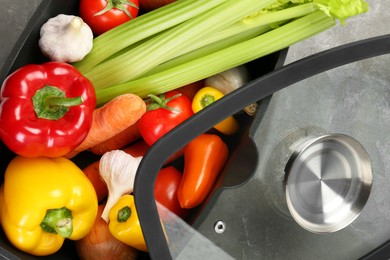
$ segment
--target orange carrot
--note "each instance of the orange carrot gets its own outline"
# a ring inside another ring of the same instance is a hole
[[[96,192],[97,196],[99,202],[103,201],[108,195],[108,189],[106,184],[102,178],[100,177],[99,170],[99,162],[101,161],[95,161],[83,169],[84,174],[85,174],[92,184]]]
[[[72,158],[81,152],[89,149],[94,146],[107,140],[123,131],[130,126],[136,123],[141,116],[146,112],[146,105],[143,99],[136,95],[132,94],[124,94],[114,98],[103,106],[94,110],[92,126],[85,140],[75,149],[65,156],[67,158]]]
[[[141,138],[141,135],[138,126],[138,120],[136,123],[127,128],[123,131],[109,139],[95,146],[90,149],[91,152],[98,155],[102,155],[107,152],[118,149],[120,149],[136,141]]]

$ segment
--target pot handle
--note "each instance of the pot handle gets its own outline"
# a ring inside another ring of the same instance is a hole
[[[135,181],[134,195],[140,222],[148,248],[149,254],[152,259],[172,259],[166,238],[161,225],[154,196],[154,185],[157,174],[169,156],[183,147],[189,142],[212,127],[222,119],[236,113],[248,105],[258,101],[288,86],[327,70],[335,68],[346,64],[381,55],[390,53],[390,34],[387,34],[342,45],[307,57],[282,67],[254,80],[225,96],[221,102],[216,102],[202,110],[175,128],[154,144],[143,158],[138,169]]]

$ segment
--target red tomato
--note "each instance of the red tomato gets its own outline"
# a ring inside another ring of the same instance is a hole
[[[169,131],[193,115],[191,100],[185,95],[177,91],[171,91],[157,97],[157,100],[152,99],[151,103],[148,104],[148,111],[139,119],[139,130],[146,143],[151,146],[155,142]]]
[[[156,200],[178,216],[182,218],[186,217],[189,211],[188,209],[184,209],[180,206],[177,195],[177,191],[181,181],[182,176],[181,172],[171,165],[160,170],[157,176],[155,185],[154,190]],[[165,215],[161,214],[163,216]]]
[[[130,20],[135,18],[138,14],[139,9],[139,5],[138,0],[80,0],[80,16],[91,28],[93,32],[97,35],[99,35],[117,26]]]

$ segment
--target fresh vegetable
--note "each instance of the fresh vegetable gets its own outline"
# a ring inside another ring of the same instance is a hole
[[[106,184],[102,178],[100,176],[99,169],[99,165],[100,161],[94,161],[84,168],[82,169],[84,173],[90,181],[94,188],[97,196],[98,202],[102,202],[108,195],[108,189]]]
[[[84,141],[72,151],[65,156],[68,158],[72,158],[81,152],[91,148],[109,139],[118,134],[137,122],[141,116],[146,112],[146,104],[139,96],[131,94],[125,94],[116,97],[102,107],[98,108],[93,111],[93,118],[90,130]]]
[[[55,17],[51,18],[41,27],[40,32],[39,46],[42,53],[52,61],[69,62],[76,62],[81,60],[92,50],[93,44],[93,33],[91,29],[79,16],[60,14]]]
[[[236,21],[242,19],[263,7],[265,7],[267,2],[271,3],[273,0],[265,0],[261,1],[255,0],[243,0],[239,1],[226,1],[208,12],[203,13],[193,19],[180,24],[171,29],[161,32],[155,37],[149,38],[147,42],[143,42],[121,54],[98,65],[90,71],[84,73],[94,84],[97,89],[105,88],[106,86],[120,84],[139,76],[156,66],[175,57],[184,48],[188,48],[192,49],[191,45],[196,43],[208,34],[217,30],[225,28]],[[225,12],[223,18],[215,13],[221,9]],[[244,8],[241,2],[251,2],[251,5]],[[123,63],[119,67],[118,63]],[[199,5],[205,5],[200,2]]]
[[[108,189],[108,198],[103,212],[101,216],[108,223],[108,216],[111,209],[119,199],[123,195],[132,193],[133,191],[135,176],[142,157],[134,157],[120,150],[113,150],[115,151],[108,152],[103,155],[100,160],[100,166],[99,171],[101,176],[107,185]]]
[[[81,0],[79,8],[80,15],[84,20],[92,29],[95,34],[99,35],[116,27],[128,21],[137,17],[139,9],[138,4],[138,0]]]
[[[176,0],[139,0],[140,8],[143,10],[149,11],[154,10],[171,3],[175,1]]]
[[[141,135],[138,126],[138,121],[135,123],[116,135],[105,141],[95,146],[91,147],[90,151],[95,154],[100,155],[102,155],[107,152],[114,150],[120,149],[125,147],[141,138]]]
[[[191,100],[183,94],[177,91],[170,91],[170,92],[162,94],[158,97],[154,95],[150,95],[150,101],[147,106],[147,112],[139,119],[139,128],[141,135],[147,144],[151,145],[164,135],[169,131],[194,114],[191,107]]]
[[[182,179],[182,173],[173,166],[168,166],[161,169],[158,174],[155,183],[154,192],[156,200],[176,215],[184,219],[188,214],[189,210],[181,207],[177,196],[177,191]]]
[[[121,197],[117,202],[111,209],[109,213],[109,229],[112,235],[117,239],[122,242],[139,250],[146,252],[147,250],[146,242],[145,242],[138,216],[133,195],[127,194]]]
[[[245,66],[241,65],[214,75],[205,79],[205,84],[206,86],[210,86],[217,89],[223,93],[225,95],[235,90],[245,84],[249,81],[249,73]]]
[[[206,86],[198,91],[195,95],[192,102],[192,108],[195,114],[209,105],[222,98],[224,95],[222,92],[215,88]],[[239,129],[239,125],[237,121],[233,116],[229,116],[213,127],[225,135],[231,135],[237,133]]]
[[[66,63],[58,62],[49,62],[39,65],[31,64],[20,68],[8,76],[2,85],[0,97],[1,101],[0,110],[0,135],[3,142],[15,153],[28,157],[36,157],[41,156],[54,157],[63,156],[75,148],[85,139],[92,124],[92,114],[95,108],[96,100],[94,89],[90,81],[81,74],[72,66]]]
[[[278,0],[208,0],[206,1],[177,1],[135,19],[94,41],[95,46],[106,46],[108,42],[121,42],[120,46],[116,45],[105,48],[96,48],[83,60],[75,65],[94,83],[97,90],[98,104],[102,103],[119,94],[129,92],[145,97],[150,93],[159,94],[216,74],[280,50],[332,27],[336,24],[335,18],[343,23],[347,18],[367,11],[368,4],[363,0],[348,1],[334,0],[292,1]],[[172,16],[166,17],[169,11]]]
[[[109,230],[108,224],[100,217],[104,207],[104,204],[98,206],[98,215],[95,220],[94,224],[91,231],[83,238],[75,242],[76,251],[78,255],[81,260],[124,260],[137,259],[139,252],[138,250],[125,244],[114,237]]]
[[[201,204],[210,192],[219,174],[223,168],[228,158],[229,151],[227,146],[219,136],[214,134],[201,134],[184,147],[184,168],[182,180],[177,192],[180,205],[184,208],[192,208]]]
[[[181,87],[176,89],[176,90],[185,95],[192,100],[196,93],[197,92],[202,88],[205,86],[204,80],[201,80],[194,82]]]
[[[118,53],[131,45],[144,40],[147,38],[183,22],[202,13],[206,10],[212,8],[226,0],[204,0],[200,1],[184,0],[186,1],[181,0],[158,9],[158,10],[144,14],[120,26],[114,28],[103,35],[98,36],[94,40],[94,47],[92,52],[80,62],[76,63],[75,66],[83,73],[89,71],[94,67]],[[111,43],[115,41],[115,45]]]
[[[245,66],[241,65],[211,76],[205,79],[205,85],[215,88],[222,92],[225,95],[237,89],[245,84],[249,81],[249,73]],[[252,116],[256,113],[257,103],[254,103],[244,108],[244,110],[247,114]]]
[[[122,149],[125,152],[129,154],[134,157],[144,156],[149,149],[150,147],[142,138],[141,139],[134,143]],[[165,165],[167,165],[171,163],[182,156],[183,154],[183,149],[181,149],[170,156],[164,164]]]
[[[98,204],[96,194],[92,185],[88,179],[78,167],[71,161],[62,157],[50,158],[45,157],[31,158],[17,156],[9,163],[4,176],[4,182],[0,189],[0,222],[9,241],[20,250],[33,255],[42,256],[52,254],[60,249],[65,239],[77,240],[86,236],[91,229],[97,214]]]
[[[134,143],[122,149],[122,151],[123,151],[129,154],[134,157],[144,156],[148,150],[149,150],[150,146],[146,144],[146,143],[141,137],[141,139]]]

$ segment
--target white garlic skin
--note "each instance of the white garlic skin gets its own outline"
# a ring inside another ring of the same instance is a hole
[[[93,44],[93,33],[91,29],[79,16],[60,14],[55,17],[51,18],[41,27],[40,32],[39,46],[43,55],[48,57],[51,61],[68,62],[70,63],[80,61],[92,50]]]

